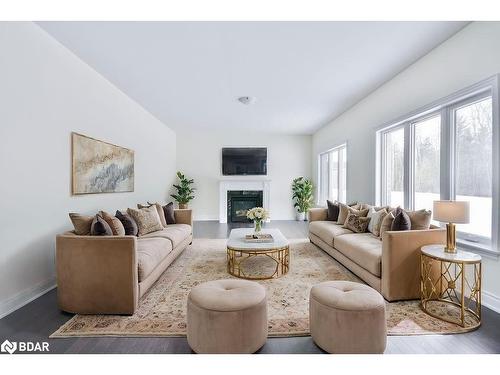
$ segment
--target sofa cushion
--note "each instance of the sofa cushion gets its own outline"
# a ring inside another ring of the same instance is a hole
[[[130,235],[137,236],[138,234],[138,228],[137,224],[133,218],[124,211],[121,211],[117,210],[115,214],[115,215],[120,221],[123,224],[125,232],[125,235]]]
[[[163,238],[167,239],[171,241],[174,248],[178,246],[181,243],[192,233],[192,227],[186,224],[171,224],[162,230],[149,233],[142,236],[142,238]]]
[[[174,211],[174,207],[173,202],[171,202],[164,206],[163,205],[163,209],[167,225],[176,224],[175,216]]]
[[[104,218],[98,214],[97,214],[93,220],[91,226],[91,233],[89,233],[93,236],[112,236],[113,234],[112,230],[108,223],[104,220]]]
[[[358,205],[353,206],[345,205],[346,204],[339,203],[339,207],[340,207],[337,223],[341,225],[344,225],[346,220],[349,213],[353,213],[362,217],[366,217],[368,213],[369,209],[361,210],[357,209]]]
[[[347,218],[343,227],[351,230],[352,231],[356,233],[363,233],[367,231],[368,226],[371,219],[367,217],[362,217],[358,215],[351,213],[349,213]]]
[[[370,233],[361,233],[357,234],[346,234],[335,238],[335,248],[347,257],[377,277],[381,277],[382,242]]]
[[[74,213],[69,213],[69,216],[71,220],[74,227],[74,230],[75,234],[80,235],[90,235],[91,230],[91,226],[94,219],[94,216],[81,215],[82,214]]]
[[[149,233],[162,230],[163,228],[157,210],[155,206],[150,206],[152,207],[138,209],[128,208],[127,212],[134,220],[137,224],[138,228],[138,236],[142,236]]]
[[[137,242],[138,268],[138,278],[140,282],[147,278],[160,263],[172,250],[172,244],[170,240],[163,238],[146,238],[140,237]]]
[[[406,212],[403,209],[399,208],[396,211],[394,220],[391,226],[391,231],[397,231],[410,230],[411,228],[411,222],[410,218]]]
[[[406,211],[406,212],[410,219],[411,223],[411,230],[426,230],[430,228],[432,213],[430,210],[422,209],[421,210],[413,211]]]
[[[315,222],[310,222],[309,227],[309,231],[313,234],[317,236],[325,242],[331,246],[333,246],[334,240],[335,237],[346,234],[350,234],[353,232],[348,229],[342,227],[342,226],[330,221],[313,221]]]
[[[327,220],[330,221],[335,221],[335,223],[338,219],[340,208],[338,202],[332,202],[329,200],[327,200]]]

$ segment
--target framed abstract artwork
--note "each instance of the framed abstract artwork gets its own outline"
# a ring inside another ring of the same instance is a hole
[[[134,151],[73,132],[72,137],[72,195],[103,193],[128,192],[134,191]]]

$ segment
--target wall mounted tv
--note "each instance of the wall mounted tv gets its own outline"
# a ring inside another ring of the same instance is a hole
[[[222,148],[222,171],[223,175],[267,175],[267,148],[257,148],[245,147],[243,148]]]

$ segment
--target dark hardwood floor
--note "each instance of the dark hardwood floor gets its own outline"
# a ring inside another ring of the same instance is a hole
[[[192,353],[185,338],[135,338],[113,337],[89,338],[66,338],[48,339],[48,336],[73,316],[58,310],[56,302],[56,290],[52,290],[34,301],[0,320],[0,343],[7,339],[14,341],[49,341],[51,353]],[[452,354],[500,353],[500,315],[484,307],[482,327],[471,333],[452,335],[416,336],[389,336],[386,353],[406,353],[431,354],[442,353]],[[292,338],[270,338],[259,353],[323,353],[309,337],[294,337]],[[194,222],[195,238],[226,238],[230,229],[237,226],[208,222]],[[274,221],[268,226],[279,228],[287,238],[307,238],[307,223],[288,221]]]

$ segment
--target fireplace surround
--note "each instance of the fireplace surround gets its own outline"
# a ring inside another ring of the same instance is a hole
[[[228,192],[233,191],[258,191],[262,192],[262,207],[269,211],[270,195],[270,185],[271,181],[266,179],[252,179],[242,178],[237,180],[233,179],[223,179],[219,181],[219,223],[228,223]],[[271,216],[272,212],[270,212]]]

